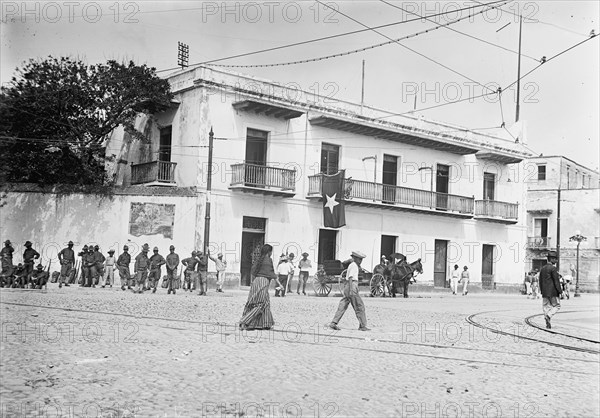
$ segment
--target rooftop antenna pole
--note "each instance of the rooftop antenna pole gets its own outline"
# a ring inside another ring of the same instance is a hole
[[[516,101],[516,118],[515,122],[519,122],[520,104],[520,91],[521,57],[521,45],[522,23],[522,15],[519,15],[520,20],[519,33],[519,38],[518,61],[518,71]]]

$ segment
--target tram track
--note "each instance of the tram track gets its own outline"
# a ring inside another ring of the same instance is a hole
[[[481,312],[469,315],[466,319],[468,323],[476,327],[501,335],[509,336],[520,339],[544,344],[569,350],[593,354],[600,355],[600,351],[598,350],[591,349],[564,344],[512,333],[500,330],[496,328],[487,326],[473,319],[477,316],[487,314],[492,314],[506,311],[488,311],[486,312]],[[525,318],[525,323],[533,328],[545,331],[551,331],[544,328],[537,326],[532,323],[532,318],[539,316],[539,313]],[[597,341],[580,338],[557,332],[551,333],[554,334],[594,343],[598,343]],[[565,313],[577,313],[581,311],[570,311]]]
[[[0,304],[36,308],[96,315],[116,316],[151,321],[163,321],[215,327],[227,326],[229,331],[222,331],[224,336],[233,335],[237,332],[232,326],[220,323],[150,316],[83,309],[47,306],[42,305],[0,301]],[[374,339],[362,337],[335,334],[328,337],[334,340],[338,339],[353,342],[374,342],[386,344],[392,344],[412,348],[420,348],[453,350],[480,354],[485,353],[500,355],[521,356],[529,360],[531,353],[523,353],[508,351],[463,347],[386,339]],[[441,360],[494,365],[509,367],[539,369],[539,366],[509,363],[507,362],[430,354],[423,353],[405,352],[381,348],[349,346],[340,344],[339,347],[353,350],[384,354],[408,356]],[[324,342],[309,341],[314,337],[314,333],[305,332],[301,330],[284,330],[275,328],[266,332],[281,336],[277,340],[292,344],[300,344],[324,347],[332,347],[332,343],[337,341]],[[199,333],[203,335],[207,334],[206,329],[199,330],[191,328],[182,328],[152,323],[147,326],[157,327],[170,330],[180,330],[188,332]],[[307,341],[291,340],[285,336],[291,333],[305,337]],[[584,359],[572,359],[576,362],[597,364],[598,360]],[[542,355],[537,358],[564,359],[560,356],[554,356]],[[565,369],[564,372],[597,375],[596,373],[579,372]],[[89,320],[89,318],[78,316],[83,320]]]

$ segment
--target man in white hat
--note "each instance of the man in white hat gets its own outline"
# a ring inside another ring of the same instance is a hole
[[[364,304],[359,294],[358,287],[358,281],[361,261],[366,257],[363,253],[357,251],[353,251],[351,255],[353,262],[349,265],[343,287],[343,297],[340,302],[336,313],[329,327],[335,330],[341,330],[337,325],[351,303],[359,322],[359,330],[364,331],[371,331],[367,326],[367,322]]]
[[[222,287],[224,282],[225,276],[225,271],[227,267],[227,261],[223,259],[223,253],[218,253],[216,258],[212,257],[209,250],[208,255],[211,260],[215,263],[217,273],[216,276],[216,287],[217,285],[216,292],[223,292]]]

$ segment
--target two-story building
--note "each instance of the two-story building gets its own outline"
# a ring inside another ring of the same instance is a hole
[[[137,184],[194,187],[197,191],[196,242],[179,244],[183,253],[203,245],[205,201],[210,198],[210,247],[213,253],[223,252],[229,262],[228,271],[238,277],[242,286],[249,286],[252,257],[263,242],[273,244],[276,254],[308,252],[313,262],[347,258],[353,249],[368,254],[363,264],[370,271],[382,255],[400,251],[411,261],[421,258],[425,270],[418,282],[444,288],[452,265],[468,266],[473,284],[488,288],[522,283],[525,259],[518,254],[526,239],[525,183],[510,179],[521,161],[532,154],[502,130],[477,132],[411,115],[398,115],[382,110],[286,88],[276,83],[209,67],[197,67],[179,72],[169,77],[175,99],[170,110],[149,119],[140,119],[138,128],[150,134],[151,140],[145,144],[133,142],[127,135],[113,135],[110,148],[120,150],[119,163],[113,168],[115,177],[121,185]],[[323,227],[322,176],[346,170],[346,226],[336,229]],[[213,165],[208,166],[210,128],[214,130],[212,153]],[[207,173],[212,172],[212,189],[207,193]]]
[[[598,291],[600,279],[600,174],[563,156],[540,156],[526,160],[524,167],[525,178],[528,188],[526,204],[528,236],[527,243],[527,263],[529,268],[539,268],[546,263],[547,251],[554,250],[559,252],[559,269],[562,275],[573,275],[571,270],[577,263],[577,241],[571,238],[578,234],[588,238],[580,243],[579,272],[581,289]]]

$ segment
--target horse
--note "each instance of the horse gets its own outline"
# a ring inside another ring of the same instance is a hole
[[[388,287],[392,297],[396,297],[398,283],[402,285],[403,295],[404,298],[408,298],[408,286],[411,280],[418,274],[423,274],[423,268],[420,257],[419,259],[409,264],[405,260],[398,263],[393,263],[387,266],[384,271],[383,274],[388,284]],[[391,289],[389,286],[391,282]]]

